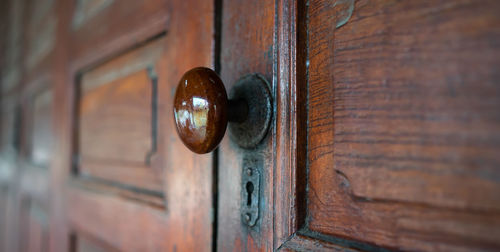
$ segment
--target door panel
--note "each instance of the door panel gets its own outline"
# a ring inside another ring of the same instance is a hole
[[[0,27],[6,38],[0,39],[1,97],[0,223],[8,226],[0,236],[0,245],[8,251],[207,251],[211,250],[382,251],[390,250],[431,251],[494,251],[500,248],[499,152],[500,148],[500,92],[497,83],[500,57],[500,2],[492,0],[399,1],[395,0],[279,0],[273,1],[133,0],[12,0],[0,3],[8,28]],[[268,82],[272,95],[273,118],[268,133],[256,148],[243,148],[226,136],[215,154],[199,155],[190,152],[179,139],[173,122],[172,101],[179,78],[185,71],[198,66],[210,67],[219,72],[228,92],[247,74],[258,73]],[[256,203],[257,223],[250,225],[244,210]],[[252,188],[244,178],[257,175]]]
[[[24,14],[23,16],[25,21],[25,47],[26,51],[23,55],[23,61],[26,74],[30,74],[31,70],[35,70],[45,67],[41,64],[44,62],[47,63],[54,48],[56,36],[56,32],[58,19],[57,15],[54,11],[54,6],[55,0],[44,0],[38,1],[26,0]]]
[[[32,164],[46,168],[50,166],[50,162],[52,155],[51,151],[53,150],[52,115],[52,102],[53,98],[51,89],[45,89],[34,95],[31,106],[31,113],[32,117],[30,125],[31,125],[31,136],[30,159]]]
[[[58,208],[53,211],[53,216],[66,216],[67,218],[54,223],[55,236],[73,240],[73,248],[85,251],[99,248],[106,251],[206,251],[211,249],[212,239],[212,161],[211,156],[197,156],[189,152],[176,137],[172,117],[172,96],[181,74],[190,68],[201,65],[208,66],[213,65],[213,4],[203,1],[188,4],[183,1],[151,1],[77,1],[75,6],[64,4],[64,10],[75,10],[67,19],[72,21],[64,23],[67,34],[62,34],[60,42],[67,56],[59,58],[58,67],[67,69],[56,84],[55,107],[62,109],[56,114],[55,123],[64,133],[60,133],[55,166],[53,194],[56,199],[62,199]],[[52,241],[59,251],[65,251],[69,248],[58,241]],[[201,12],[190,11],[194,3]],[[90,242],[84,242],[82,236],[87,237]]]
[[[341,4],[350,1],[310,1],[308,7],[308,69],[307,194],[296,212],[306,212],[306,218],[296,236],[282,246],[291,248],[310,239],[361,249],[436,250],[495,250],[499,248],[498,238],[500,234],[499,210],[500,204],[498,179],[500,160],[497,154],[500,150],[499,97],[497,66],[500,58],[498,47],[500,35],[496,28],[500,23],[497,13],[500,7],[497,1],[358,1],[354,1],[352,17],[339,28],[337,17],[342,16]]]
[[[110,61],[82,74],[77,100],[77,122],[78,134],[76,155],[79,161],[76,168],[79,176],[88,176],[135,187],[140,189],[162,193],[161,173],[160,168],[152,166],[152,162],[157,154],[158,128],[157,76],[158,60],[163,56],[164,39],[157,39],[146,45],[119,56]]]
[[[68,29],[70,30],[70,47],[72,52],[73,58],[83,60],[109,53],[115,53],[118,51],[127,49],[129,41],[132,40],[136,43],[142,42],[146,39],[165,31],[166,24],[170,15],[167,11],[167,6],[175,7],[175,3],[171,1],[161,0],[136,1],[132,0],[123,0],[119,1],[115,0],[77,0],[71,10],[72,16],[69,21],[71,25]],[[92,63],[87,61],[85,64]]]
[[[24,1],[4,1],[2,11],[2,20],[5,25],[2,29],[5,33],[4,39],[2,39],[3,43],[2,62],[2,94],[12,94],[14,90],[18,89],[21,83],[22,73],[22,42],[23,33],[21,32],[23,29],[24,5]]]
[[[105,245],[100,243],[94,239],[81,234],[76,234],[73,236],[72,243],[72,252],[109,252],[116,251],[115,249],[108,247]]]
[[[21,227],[22,228],[20,242],[20,251],[35,252],[43,252],[48,251],[49,238],[49,234],[47,212],[37,203],[30,199],[25,199],[25,204],[23,204],[21,210],[22,214]]]

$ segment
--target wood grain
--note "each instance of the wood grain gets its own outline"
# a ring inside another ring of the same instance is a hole
[[[52,159],[49,176],[49,192],[50,208],[48,209],[49,223],[49,251],[68,251],[70,242],[70,229],[68,223],[65,203],[67,180],[70,175],[71,169],[68,169],[72,163],[72,159],[73,149],[71,144],[72,136],[72,130],[71,118],[73,118],[72,112],[74,107],[71,102],[74,98],[70,88],[73,80],[68,70],[69,60],[69,44],[70,38],[68,33],[72,13],[74,1],[67,1],[57,0],[55,13],[57,13],[59,19],[51,65],[50,64],[51,87],[53,91],[53,123],[54,149],[53,153],[58,153]]]
[[[50,56],[55,44],[57,24],[58,21],[57,14],[53,13],[54,9],[54,0],[43,0],[39,1],[27,1],[24,7],[25,26],[23,30],[24,40],[24,47],[27,51],[23,53],[23,61],[24,67],[27,72],[28,73],[38,67],[43,62],[51,62],[47,58]]]
[[[279,247],[278,251],[336,251],[349,252],[360,251],[360,250],[343,247],[336,244],[323,241],[313,238],[297,234],[294,234]]]
[[[307,121],[302,119],[307,117],[307,69],[306,65],[307,55],[307,38],[306,1],[285,1],[278,1],[277,10],[277,23],[276,60],[279,71],[277,75],[276,110],[276,127],[275,131],[276,143],[275,149],[276,155],[276,167],[274,177],[274,217],[275,221],[274,228],[274,249],[288,249],[305,250],[311,246],[306,239],[299,238],[297,231],[303,226],[305,219],[305,207],[307,179],[306,158],[307,148],[305,144],[307,135]],[[326,247],[317,247],[324,250]]]
[[[161,209],[157,209],[142,205],[135,204],[134,202],[101,192],[95,192],[83,190],[74,187],[69,189],[68,198],[68,216],[73,230],[86,233],[97,239],[106,246],[122,251],[152,251],[175,246],[172,242],[174,234],[169,235],[170,239],[165,239],[165,235],[168,234],[168,222],[169,216],[164,213]],[[143,237],[139,240],[133,237]],[[129,220],[124,223],[124,219]]]
[[[6,251],[33,250],[48,250],[48,214],[48,173],[40,167],[50,167],[51,135],[52,131],[50,114],[52,109],[50,93],[50,77],[47,73],[50,65],[54,38],[55,26],[53,22],[58,19],[49,1],[39,1],[43,6],[38,13],[32,15],[34,6],[28,4],[24,1],[10,1],[9,26],[9,31],[5,36],[8,46],[7,58],[10,66],[7,71],[2,73],[2,83],[3,95],[1,99],[9,113],[4,135],[6,144],[2,150],[2,166],[7,169],[1,172],[6,175],[7,183],[3,185],[8,187],[6,211],[7,219],[2,225],[9,231],[5,233],[5,243],[1,249]],[[26,245],[22,247],[24,240]]]
[[[20,86],[22,75],[22,51],[23,47],[22,45],[23,41],[22,37],[23,33],[21,31],[23,28],[23,18],[25,17],[24,8],[24,1],[4,1],[5,10],[3,9],[6,13],[2,16],[4,20],[3,24],[8,27],[4,27],[5,35],[2,40],[5,50],[2,52],[6,55],[1,59],[2,63],[2,79],[1,77],[2,94],[5,95],[9,93],[17,93]]]
[[[48,251],[49,241],[49,236],[48,221],[47,217],[46,210],[41,208],[40,206],[32,202],[31,202],[27,210],[27,214],[25,217],[27,221],[25,228],[26,228],[25,233],[26,234],[21,241],[26,247],[26,251],[39,252]]]
[[[96,239],[95,238],[91,238],[85,235],[86,234],[75,234],[72,241],[72,252],[107,252],[118,251],[115,249],[110,247],[103,244]]]
[[[53,148],[52,117],[52,102],[53,98],[51,90],[43,90],[33,97],[32,112],[32,122],[31,126],[32,134],[31,139],[30,158],[33,164],[46,168],[50,166]]]
[[[7,217],[8,219],[7,212],[8,196],[8,192],[7,187],[3,186],[1,187],[0,188],[0,223],[2,223],[2,227],[0,229],[0,247],[2,250],[6,249],[6,242],[7,244],[6,237],[6,233],[8,232],[7,227]]]
[[[9,176],[2,177],[0,207],[0,223],[8,228],[2,250],[11,251],[44,249],[49,238],[48,251],[89,250],[152,250],[171,251],[246,250],[345,251],[368,250],[468,251],[472,250],[495,251],[500,248],[499,150],[500,144],[498,69],[500,59],[499,2],[492,0],[444,0],[440,1],[356,0],[353,16],[345,25],[335,29],[337,10],[334,0],[222,1],[151,0],[145,1],[94,0],[85,2],[57,0],[30,3],[12,0],[0,3],[0,21],[7,19],[8,28],[0,27],[0,46],[1,86],[1,158],[8,157]],[[214,162],[211,155],[195,155],[185,148],[176,133],[171,111],[175,87],[184,72],[199,65],[218,69],[228,91],[241,76],[255,72],[263,74],[271,85],[276,113],[271,131],[257,149],[242,150],[225,137]],[[113,125],[108,129],[90,123],[83,125],[92,144],[80,149],[100,159],[113,158],[141,164],[125,173],[122,163],[107,162],[107,168],[97,159],[85,160],[87,172],[114,179],[118,175],[123,182],[159,192],[165,197],[137,193],[108,184],[73,179],[71,172],[78,131],[75,111],[80,98],[105,91],[102,87],[124,88],[131,95],[92,96],[101,109],[110,103],[124,109],[110,115],[94,109],[91,122]],[[142,158],[150,141],[149,113],[135,113],[137,107],[150,111],[145,65],[116,79],[99,82],[98,77],[117,70],[102,66],[159,39],[164,53],[149,61],[140,57],[123,60],[123,66],[133,66],[132,62],[155,62],[158,72],[159,120],[158,153],[148,167]],[[240,217],[241,163],[244,156],[254,153],[263,157],[259,218],[255,227],[246,227]],[[42,162],[50,169],[33,166],[33,150],[47,150],[47,131],[52,131],[54,146],[49,158]],[[125,134],[117,129],[117,122],[128,118],[137,123]],[[78,78],[82,74],[90,89],[75,96]],[[44,89],[52,94],[51,104],[37,102]],[[130,141],[143,146],[138,150],[125,146]],[[21,247],[22,234],[29,238],[28,246]],[[219,165],[216,181],[213,176],[213,165]],[[22,120],[16,120],[18,111],[23,111]],[[103,130],[102,134],[92,135],[93,130]]]
[[[165,31],[169,18],[167,7],[171,1],[161,0],[136,1],[131,0],[124,1],[113,1],[109,3],[105,3],[95,11],[95,13],[87,16],[82,24],[69,28],[70,50],[70,57],[73,59],[71,63],[73,70],[77,70],[90,64],[94,63],[92,58],[99,57],[103,55],[111,55],[126,49],[130,46],[130,42],[137,44],[160,33]],[[78,9],[75,9],[76,12],[71,14],[78,15]]]
[[[238,147],[227,136],[223,139],[219,148],[219,169],[218,173],[219,181],[219,188],[217,249],[223,251],[258,250],[268,251],[273,249],[273,175],[274,159],[272,149],[274,142],[271,131],[256,150],[246,151]],[[274,49],[273,34],[275,22],[275,7],[273,1],[223,1],[222,12],[220,75],[229,92],[238,79],[248,74],[255,73],[262,74],[271,84],[273,81],[273,65]],[[241,181],[242,161],[245,156],[253,153],[261,156],[263,160],[260,182],[260,211],[256,226],[251,229],[243,223],[240,211],[242,186]],[[274,85],[271,90],[275,89]]]
[[[500,34],[496,28],[500,23],[497,13],[500,9],[498,1],[367,1],[356,1],[354,15],[348,23],[334,32],[334,8],[325,1],[311,1],[309,9],[309,131],[308,135],[309,187],[309,229],[322,233],[370,243],[394,249],[413,250],[466,250],[475,249],[494,250],[499,248],[500,224],[499,170],[500,160],[497,154],[500,150],[500,107],[497,66],[500,62]]]
[[[8,41],[6,38],[8,34],[11,23],[10,17],[14,12],[10,10],[11,3],[8,1],[2,1],[0,4],[0,21],[2,25],[0,25],[0,34],[5,34],[1,40],[0,38],[0,70],[0,85],[0,90],[3,94],[7,89],[4,77],[6,74],[6,68],[8,67],[9,63],[7,59],[7,55],[12,52],[7,52],[8,45]]]
[[[66,69],[63,73],[57,72],[56,89],[56,129],[58,133],[56,149],[59,155],[55,162],[52,178],[53,190],[52,231],[56,237],[65,237],[66,241],[51,240],[51,251],[68,251],[70,234],[84,234],[88,237],[93,237],[101,247],[127,251],[137,248],[161,251],[210,251],[212,231],[211,215],[212,201],[212,160],[210,156],[196,156],[184,147],[179,139],[175,138],[175,130],[170,111],[174,87],[184,71],[196,66],[211,66],[213,58],[213,4],[205,1],[191,2],[172,0],[174,1],[115,1],[88,20],[76,30],[71,29],[72,15],[66,15],[65,27],[58,40],[61,44],[57,57],[57,69]],[[162,44],[165,50],[157,62],[159,127],[158,156],[152,160],[153,166],[163,169],[158,177],[163,181],[162,191],[165,198],[165,208],[159,208],[145,200],[127,196],[101,186],[82,187],[70,180],[71,154],[74,132],[73,110],[76,103],[74,92],[76,76],[116,57],[126,51],[137,47],[154,37],[164,34],[169,30]],[[72,4],[62,1],[60,15],[73,9]],[[134,223],[124,223],[122,218],[117,218],[118,212]],[[199,12],[192,11],[193,3]]]
[[[158,94],[153,92],[154,84],[149,72],[156,71],[159,58],[163,56],[164,38],[159,38],[131,51],[117,57],[89,71],[82,74],[78,102],[78,114],[76,119],[78,124],[78,140],[75,155],[79,157],[78,170],[79,175],[94,177],[143,189],[161,192],[163,187],[159,176],[161,168],[152,166],[151,160],[157,154],[157,145],[158,137],[153,128],[158,126],[152,117],[157,117],[158,111],[158,106],[153,104],[153,100],[157,99]]]

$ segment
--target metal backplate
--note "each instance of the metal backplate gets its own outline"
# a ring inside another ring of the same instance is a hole
[[[262,166],[262,160],[255,157],[246,156],[243,160],[243,164],[241,190],[241,215],[243,223],[251,227],[255,225],[259,215],[260,184],[260,170]]]
[[[250,74],[240,79],[235,85],[231,91],[230,96],[230,100],[245,100],[248,106],[248,117],[242,122],[233,122],[229,123],[230,138],[243,148],[253,148],[257,146],[266,135],[269,128],[272,117],[272,99],[268,83],[262,75],[256,74]]]

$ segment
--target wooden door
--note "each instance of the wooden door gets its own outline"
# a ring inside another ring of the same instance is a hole
[[[500,196],[499,179],[500,125],[498,75],[500,59],[500,2],[493,0],[398,0],[278,0],[274,1],[132,0],[15,0],[0,2],[0,34],[7,34],[0,41],[1,90],[0,157],[0,251],[276,251],[390,251],[495,251],[500,249]],[[269,85],[272,96],[273,117],[269,131],[255,148],[241,148],[227,135],[215,153],[201,156],[190,152],[176,135],[171,106],[176,85],[184,72],[199,65],[216,69],[229,92],[243,75],[258,73]],[[246,186],[248,176],[254,176],[252,187]],[[252,207],[251,217],[243,210]]]
[[[2,87],[2,167],[0,192],[1,251],[210,251],[212,246],[212,159],[210,155],[200,156],[189,152],[176,137],[172,119],[172,98],[175,87],[182,74],[190,68],[201,65],[210,67],[214,66],[214,4],[206,1],[151,0],[147,1],[85,0],[65,1],[50,0],[38,1],[2,1],[8,11],[6,18],[7,29],[2,26],[2,34],[8,34],[1,44],[3,58]]]
[[[221,74],[223,81],[230,86],[242,75],[254,72],[262,73],[272,85],[275,115],[272,129],[259,148],[249,151],[236,148],[229,138],[224,140],[219,151],[218,248],[224,251],[241,250],[279,250],[318,251],[327,250],[492,251],[500,249],[500,185],[498,180],[500,163],[498,156],[500,150],[499,45],[500,5],[498,1],[455,1],[330,0],[294,1],[225,1],[222,9]],[[240,211],[242,162],[250,152],[262,159],[259,218],[255,226],[246,226]]]
[[[364,249],[384,247],[389,249],[437,251],[480,250],[497,250],[500,245],[500,208],[499,160],[500,141],[498,71],[500,34],[498,30],[500,4],[496,1],[338,1],[339,5],[326,5],[324,1],[310,1],[308,9],[308,125],[307,155],[308,171],[305,225],[300,233],[313,238],[328,241],[337,241],[345,246]],[[301,246],[292,239],[290,247]]]

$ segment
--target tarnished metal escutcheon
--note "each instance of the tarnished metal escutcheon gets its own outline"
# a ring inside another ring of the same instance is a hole
[[[229,124],[230,138],[242,148],[255,148],[263,139],[265,137],[270,125],[272,118],[272,98],[268,82],[265,79],[261,74],[251,74],[240,78],[230,92],[230,100],[245,100],[248,106],[248,114],[245,120],[241,122],[232,122]]]

